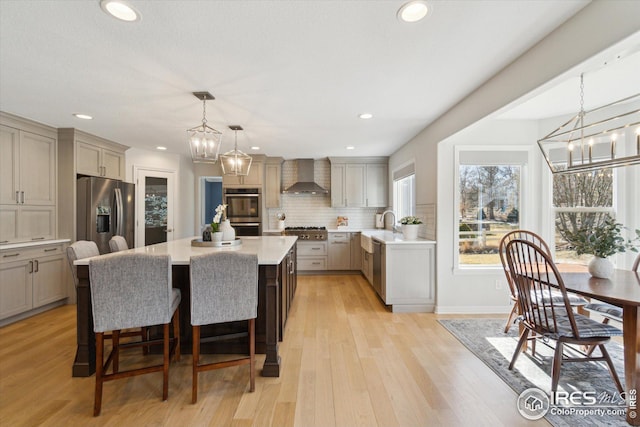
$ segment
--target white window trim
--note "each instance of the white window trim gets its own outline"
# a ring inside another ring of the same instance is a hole
[[[456,145],[454,152],[454,177],[453,181],[454,207],[454,217],[452,234],[453,238],[453,255],[452,269],[454,275],[475,275],[480,274],[495,275],[497,270],[502,270],[502,264],[476,266],[478,265],[465,265],[461,266],[459,263],[459,234],[458,209],[460,201],[459,188],[459,181],[460,153],[464,151],[522,151],[527,153],[527,163],[521,164],[520,189],[520,198],[521,202],[519,219],[521,228],[526,229],[530,229],[532,216],[530,213],[533,208],[533,201],[532,201],[534,190],[532,187],[535,180],[534,174],[531,173],[531,167],[534,161],[535,146],[511,145]],[[504,165],[504,162],[491,163],[487,162],[482,165],[493,166]]]
[[[391,192],[391,209],[397,214],[396,198],[395,189],[395,182],[394,177],[395,173],[399,171],[412,164],[414,165],[414,171],[415,183],[414,190],[416,192],[415,197],[416,205],[413,209],[417,209],[417,190],[415,186],[417,186],[417,176],[416,163],[414,158],[412,158],[398,165],[389,173]],[[395,218],[396,226],[399,222],[400,218]]]

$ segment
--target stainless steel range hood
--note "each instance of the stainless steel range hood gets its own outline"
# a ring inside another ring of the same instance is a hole
[[[298,171],[297,182],[283,191],[283,193],[290,194],[327,194],[330,192],[314,182],[314,159],[296,159]]]

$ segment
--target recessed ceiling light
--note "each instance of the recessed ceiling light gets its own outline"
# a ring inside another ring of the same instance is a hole
[[[74,113],[73,116],[75,116],[77,118],[87,120],[91,120],[94,118],[91,116],[86,114],[80,113]]]
[[[110,15],[116,18],[128,22],[132,22],[140,20],[140,14],[127,2],[123,0],[101,0],[100,5],[103,10]]]
[[[348,150],[353,150],[356,148],[353,146],[346,146],[345,148]]]
[[[410,23],[417,22],[423,19],[427,16],[431,9],[424,0],[414,0],[409,2],[408,2],[401,6],[397,13],[397,16],[399,20]]]
[[[167,147],[161,146],[157,146],[156,149],[159,150],[163,151],[167,150]]]
[[[370,113],[363,113],[359,115],[359,118],[364,119],[370,119],[374,116]]]
[[[251,148],[251,150],[260,150],[260,147],[258,146],[253,146],[249,148]]]

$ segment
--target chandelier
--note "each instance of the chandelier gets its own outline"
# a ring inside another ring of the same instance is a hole
[[[583,73],[580,77],[580,111],[568,121],[537,142],[552,172],[561,174],[600,170],[604,168],[608,168],[640,164],[640,93],[588,111],[584,111],[584,88]]]
[[[189,144],[193,162],[198,163],[216,163],[220,150],[222,133],[214,129],[207,125],[206,112],[206,101],[216,99],[208,92],[193,92],[193,95],[203,102],[203,111],[202,124],[193,128],[187,130],[189,137]]]
[[[220,156],[222,169],[224,175],[243,176],[248,175],[252,161],[252,157],[237,149],[237,132],[243,130],[242,126],[234,125],[228,127],[235,132],[235,143],[234,150],[229,151]]]

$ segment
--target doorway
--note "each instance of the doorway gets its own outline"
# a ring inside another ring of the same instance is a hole
[[[218,205],[223,203],[222,182],[222,177],[218,176],[202,176],[200,179],[200,189],[199,193],[200,207],[200,216],[199,221],[200,227],[200,231],[202,231],[206,225],[211,223],[215,214],[215,210]]]
[[[134,167],[134,175],[136,183],[136,247],[146,246],[173,240],[174,232],[175,180],[175,171]]]

